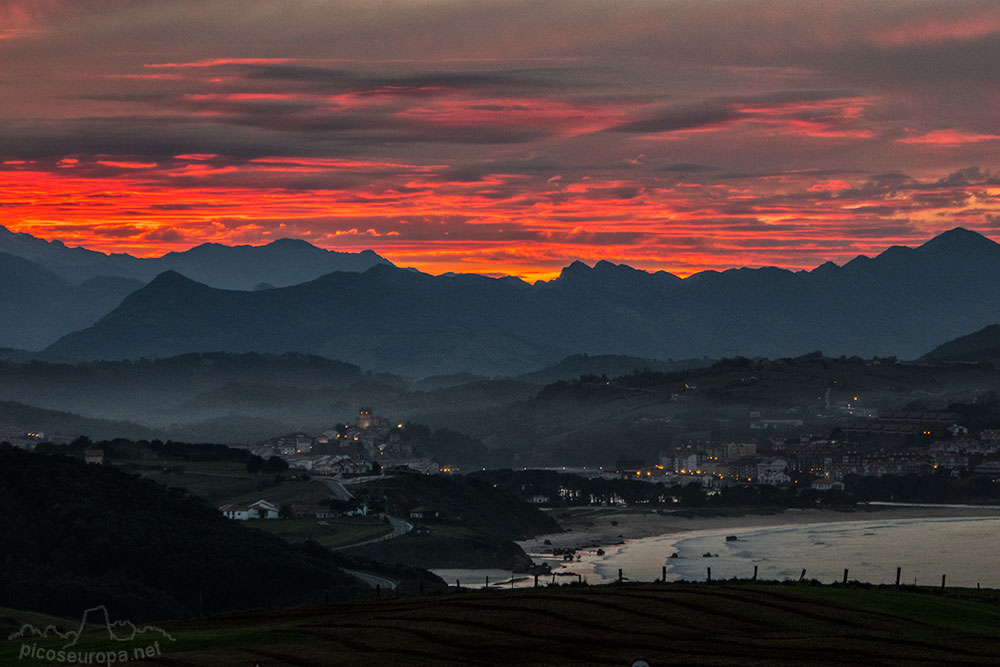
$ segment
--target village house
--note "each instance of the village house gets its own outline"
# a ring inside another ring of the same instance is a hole
[[[266,500],[262,499],[248,505],[244,505],[228,504],[220,507],[219,511],[227,518],[235,520],[264,519],[275,519],[279,518],[279,508]]]
[[[819,491],[844,490],[844,485],[842,482],[829,478],[820,478],[813,481],[811,485],[811,489]]]

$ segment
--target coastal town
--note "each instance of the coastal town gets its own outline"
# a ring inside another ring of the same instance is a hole
[[[820,436],[804,432],[801,420],[761,419],[759,412],[750,413],[746,440],[683,439],[661,449],[658,462],[632,461],[623,457],[615,464],[550,468],[592,478],[636,480],[669,485],[697,483],[710,490],[733,485],[766,485],[831,490],[843,489],[843,481],[847,476],[880,477],[887,475],[991,475],[1000,478],[1000,429],[987,428],[971,432],[957,412],[889,410],[858,415],[845,414],[831,433]],[[357,478],[402,472],[425,474],[453,474],[461,472],[460,466],[425,456],[407,436],[406,425],[376,414],[371,407],[361,407],[352,424],[340,423],[317,434],[295,432],[247,445],[230,445],[265,460],[275,456],[285,461],[290,470],[318,477]],[[69,435],[20,430],[7,426],[0,434],[0,440],[30,451],[40,442],[69,446],[75,439]],[[89,463],[104,463],[105,451],[88,447],[82,454]],[[264,509],[262,516],[276,516],[277,509]]]
[[[457,466],[441,466],[438,462],[426,457],[417,455],[412,444],[404,438],[404,425],[374,414],[371,407],[361,407],[353,424],[339,424],[315,436],[299,432],[276,437],[248,447],[251,453],[266,459],[272,456],[279,456],[287,461],[291,468],[306,471],[317,476],[355,476],[395,470],[401,470],[429,474],[458,471]]]

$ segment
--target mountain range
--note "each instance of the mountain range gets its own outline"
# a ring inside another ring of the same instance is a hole
[[[0,310],[4,315],[0,319],[0,346],[39,350],[64,334],[92,325],[97,319],[117,306],[126,295],[141,287],[143,282],[130,278],[106,276],[95,276],[76,284],[30,260],[0,252]]]
[[[49,347],[47,352],[75,360],[153,357],[196,352],[305,352],[342,360],[368,368],[420,376],[459,372],[514,375],[553,363],[574,353],[621,354],[660,359],[734,356],[791,357],[818,349],[833,355],[917,357],[941,342],[994,323],[1000,315],[1000,245],[976,233],[957,227],[916,248],[894,246],[873,258],[860,256],[841,267],[829,262],[813,270],[794,272],[773,267],[702,272],[683,279],[665,272],[650,273],[601,260],[592,268],[578,261],[566,267],[555,280],[530,285],[515,278],[490,278],[470,274],[434,276],[380,262],[362,273],[337,271],[299,285],[253,292],[214,289],[173,271],[162,273],[89,328],[66,335]]]
[[[99,276],[111,276],[129,278],[145,283],[164,271],[175,270],[194,280],[223,289],[250,290],[260,286],[286,286],[305,282],[334,271],[363,271],[377,264],[390,264],[387,260],[370,250],[354,253],[328,251],[302,240],[280,239],[263,246],[228,246],[215,243],[205,243],[182,252],[171,252],[156,258],[140,258],[125,254],[106,254],[79,247],[69,247],[57,240],[47,241],[25,233],[13,233],[0,225],[0,252],[29,260],[72,283],[78,284]]]
[[[683,279],[663,271],[650,273],[602,260],[592,267],[574,261],[554,280],[528,284],[514,277],[492,278],[469,274],[431,275],[396,267],[373,252],[338,253],[286,238],[261,247],[209,244],[151,259],[105,254],[0,228],[0,308],[12,316],[0,319],[0,347],[42,350],[51,358],[78,360],[160,357],[193,352],[301,352],[339,359],[371,369],[420,376],[449,374],[514,375],[530,372],[575,354],[614,354],[656,359],[744,356],[784,357],[819,350],[835,355],[918,357],[938,344],[1000,321],[1000,245],[977,233],[956,227],[915,248],[894,246],[875,257],[860,256],[842,266],[828,262],[811,271],[790,271],[772,267],[701,272]]]
[[[69,247],[58,241],[46,241],[24,233],[13,233],[0,225],[0,309],[6,316],[0,319],[0,347],[40,350],[67,333],[90,326],[120,303],[122,299],[164,271],[175,270],[200,282],[220,288],[243,290],[262,289],[298,284],[334,271],[362,271],[388,261],[369,250],[358,253],[342,253],[324,250],[301,240],[282,239],[260,247],[203,244],[184,252],[172,252],[158,258],[138,258],[125,254],[106,254],[82,248]]]

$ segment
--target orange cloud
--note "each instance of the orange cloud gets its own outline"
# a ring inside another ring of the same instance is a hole
[[[843,262],[859,253],[876,252],[891,244],[919,241],[959,220],[968,226],[1000,211],[990,173],[970,169],[930,184],[913,182],[886,189],[876,183],[853,186],[838,177],[817,181],[810,171],[722,184],[650,180],[639,182],[617,178],[575,177],[552,181],[546,175],[487,173],[474,180],[454,180],[445,165],[424,166],[395,160],[361,160],[272,156],[232,165],[222,158],[185,159],[172,164],[135,163],[139,168],[120,168],[131,161],[71,159],[44,166],[22,163],[0,167],[0,209],[6,227],[103,251],[152,256],[206,242],[262,244],[281,237],[302,237],[321,247],[342,250],[373,249],[400,264],[435,273],[454,271],[517,275],[530,280],[552,277],[570,261],[611,259],[649,270],[667,270],[683,276],[704,269],[773,265],[804,270],[830,259]],[[283,179],[300,179],[304,168],[318,186],[282,187]],[[358,179],[338,184],[337,177],[357,175]],[[973,201],[980,212],[967,212]],[[261,185],[246,184],[259,176]],[[67,161],[73,169],[58,168]]]
[[[851,189],[851,185],[843,180],[828,180],[811,185],[808,189],[809,192],[833,192]]]
[[[954,145],[1000,140],[1000,135],[984,134],[951,129],[933,130],[922,135],[897,139],[898,143],[911,144]]]

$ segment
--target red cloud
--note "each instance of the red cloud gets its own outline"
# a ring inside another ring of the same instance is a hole
[[[984,134],[951,129],[933,130],[922,135],[897,139],[898,143],[913,144],[955,145],[1000,140],[1000,135]]]

